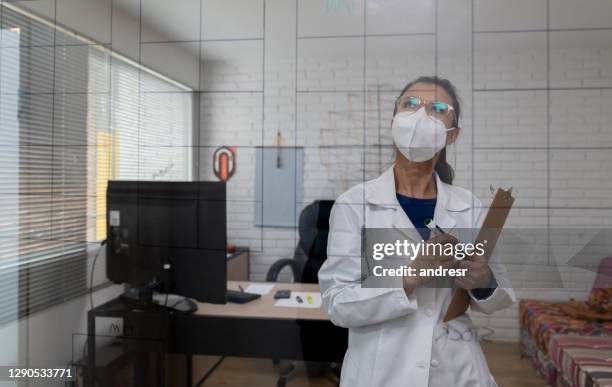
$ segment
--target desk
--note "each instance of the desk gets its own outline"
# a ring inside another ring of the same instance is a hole
[[[246,304],[225,304],[221,305],[202,303],[198,304],[198,311],[190,315],[171,314],[168,319],[168,337],[155,339],[165,343],[166,352],[178,354],[249,357],[326,362],[341,362],[347,347],[347,330],[333,325],[322,308],[312,309],[275,307],[274,293],[279,289],[288,289],[294,291],[319,291],[318,284],[276,283],[270,292],[258,299]],[[120,312],[116,306],[117,300],[112,300],[89,312],[88,335],[95,331],[95,317],[109,315],[108,311],[117,316]],[[248,286],[249,282],[228,281],[228,289],[238,289],[238,285]],[[140,339],[133,336],[123,336],[131,340]],[[188,369],[188,380],[192,372]],[[91,342],[89,349],[94,349]],[[154,339],[148,336],[146,340]]]
[[[199,304],[199,310],[192,315],[183,316],[177,315],[173,316],[170,323],[170,352],[178,353],[304,360],[328,362],[341,362],[346,349],[347,331],[332,324],[322,308],[312,309],[275,307],[274,293],[280,289],[288,289],[294,291],[319,291],[318,285],[314,284],[283,283],[274,285],[273,289],[267,294],[258,299],[246,304]],[[239,284],[245,287],[250,283],[229,281],[228,288],[237,290]]]
[[[274,306],[275,302],[274,295],[277,290],[282,289],[287,289],[292,291],[311,292],[320,292],[319,284],[285,283],[268,283],[275,286],[268,294],[264,295],[260,298],[245,304],[231,304],[233,303],[221,304],[198,303],[198,311],[194,313],[197,316],[218,316],[231,317],[254,318],[297,319],[319,320],[328,321],[328,317],[322,308],[298,308],[278,307]],[[228,289],[233,290],[239,290],[239,285],[245,289],[252,283],[247,281],[228,281]]]

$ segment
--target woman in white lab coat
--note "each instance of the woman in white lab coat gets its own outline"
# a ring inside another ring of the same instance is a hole
[[[425,215],[430,211],[434,223],[451,236],[454,230],[480,227],[484,211],[479,200],[466,190],[452,185],[453,173],[446,161],[446,146],[454,143],[459,135],[460,104],[455,89],[449,81],[435,77],[421,77],[406,86],[397,100],[391,127],[396,150],[395,164],[377,178],[351,188],[337,198],[331,214],[327,260],[318,272],[325,310],[335,324],[349,329],[349,343],[342,367],[341,385],[353,387],[438,386],[496,386],[479,345],[475,329],[469,317],[465,314],[446,323],[442,321],[453,290],[449,287],[424,287],[427,283],[436,279],[420,277],[403,277],[403,288],[362,288],[361,257],[361,228],[384,228],[411,229],[415,240],[430,238],[423,225]],[[450,257],[419,256],[411,264],[420,268],[457,266],[468,269],[466,277],[456,277],[454,286],[469,289],[471,310],[489,313],[505,308],[515,302],[515,296],[504,276],[503,266],[496,262],[495,256],[488,262],[475,257],[458,263]],[[436,236],[442,243],[454,238],[447,236]]]

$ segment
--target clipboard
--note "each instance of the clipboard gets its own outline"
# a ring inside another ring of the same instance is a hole
[[[495,193],[493,200],[491,204],[476,238],[475,244],[487,240],[486,249],[484,255],[485,259],[489,259],[495,247],[513,204],[515,200],[511,193],[512,189],[506,190],[498,188]],[[443,321],[446,322],[459,316],[466,312],[470,304],[470,296],[467,290],[463,289],[455,289]]]

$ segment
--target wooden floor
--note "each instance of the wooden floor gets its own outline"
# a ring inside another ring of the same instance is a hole
[[[508,343],[491,342],[487,343],[482,343],[482,347],[485,353],[489,367],[496,381],[500,387],[544,387],[547,385],[544,381],[533,367],[530,360],[526,358],[521,359],[517,343]]]
[[[486,355],[491,371],[500,387],[545,387],[543,380],[535,371],[529,360],[520,358],[517,343],[483,343],[483,349]],[[227,358],[206,381],[202,386],[209,387],[275,387],[278,376],[278,366],[274,366],[270,360],[258,359]],[[330,387],[335,385],[327,376],[313,376],[309,378],[303,365],[295,362],[296,370],[287,385],[291,387]]]

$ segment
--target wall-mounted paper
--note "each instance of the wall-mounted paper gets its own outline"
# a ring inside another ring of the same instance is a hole
[[[302,199],[303,175],[303,148],[299,147],[256,147],[256,155],[255,194],[256,200],[255,207],[255,225],[260,226],[295,227],[297,223],[298,213]]]

